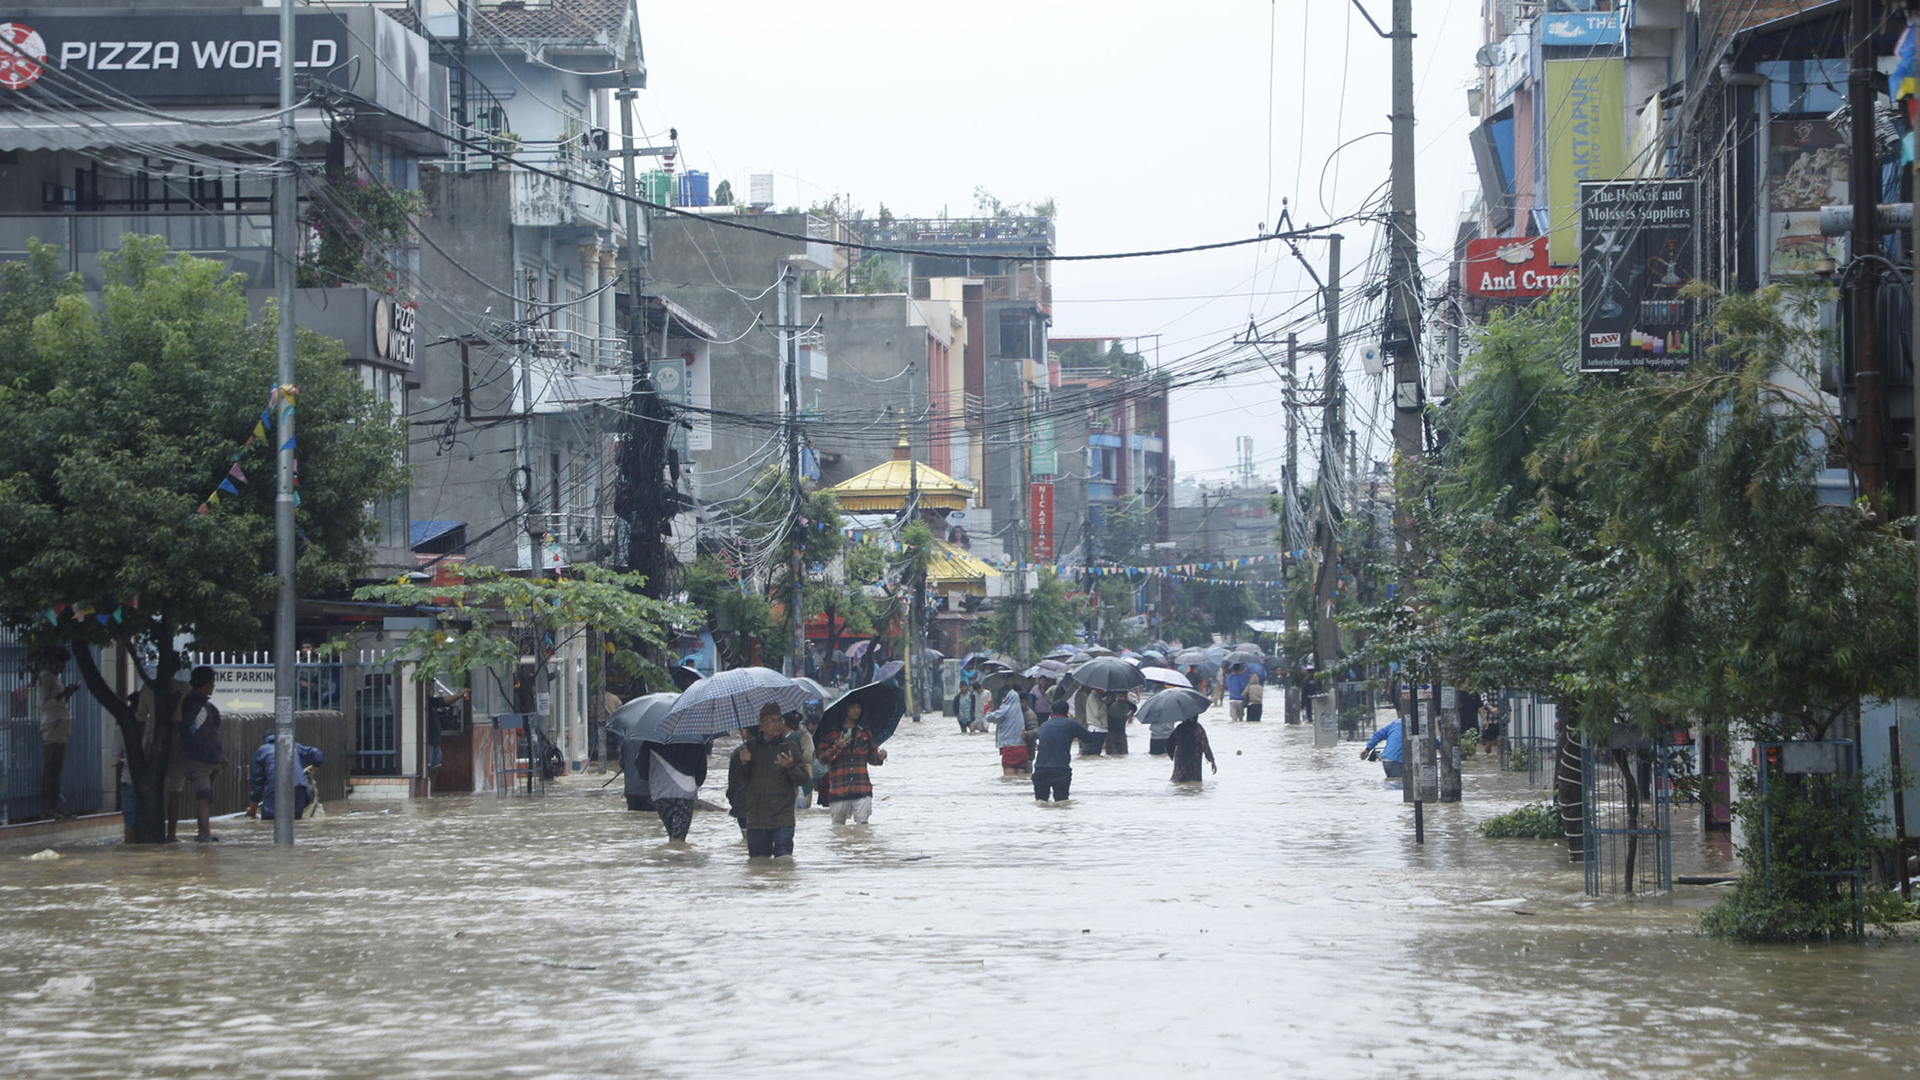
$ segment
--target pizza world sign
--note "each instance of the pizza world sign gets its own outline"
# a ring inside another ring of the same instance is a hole
[[[258,14],[127,16],[47,16],[24,20],[0,20],[0,90],[63,97],[84,97],[104,89],[146,100],[195,98],[210,95],[270,96],[277,93],[281,54],[277,12]],[[345,21],[335,14],[297,15],[293,67],[343,86],[351,49]]]

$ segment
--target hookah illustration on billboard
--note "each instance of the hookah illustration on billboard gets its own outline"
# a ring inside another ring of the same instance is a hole
[[[1626,250],[1626,245],[1620,238],[1620,229],[1600,229],[1592,251],[1603,258],[1602,277],[1605,284],[1605,290],[1595,316],[1601,320],[1613,320],[1623,315],[1624,311],[1615,298],[1616,281],[1614,275],[1618,256]]]

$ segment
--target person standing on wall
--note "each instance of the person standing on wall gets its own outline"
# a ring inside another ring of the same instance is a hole
[[[62,808],[61,787],[66,747],[70,737],[72,724],[71,698],[79,689],[78,684],[61,685],[60,678],[65,666],[65,654],[57,649],[48,649],[39,654],[36,661],[37,673],[34,684],[39,703],[40,727],[44,753],[41,786],[42,814],[49,818],[67,819],[74,816]]]

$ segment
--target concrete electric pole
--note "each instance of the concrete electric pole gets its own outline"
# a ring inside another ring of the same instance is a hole
[[[296,19],[294,3],[286,0],[280,8],[280,51],[278,159],[272,194],[274,244],[276,249],[277,353],[276,437],[278,444],[275,508],[276,568],[278,596],[274,627],[275,687],[275,844],[293,845],[297,758],[294,725],[296,622],[295,553],[295,409],[292,395],[296,385],[294,304],[297,268],[297,144],[294,115],[295,66],[286,60],[295,55]]]
[[[1418,353],[1420,318],[1415,190],[1414,93],[1411,20],[1412,0],[1392,0],[1392,41],[1391,188],[1389,288],[1389,330],[1385,350],[1392,357],[1396,486],[1394,513],[1399,604],[1413,603],[1419,537],[1414,515],[1420,462],[1424,451],[1423,384]],[[1423,721],[1416,689],[1404,718],[1407,774],[1403,795],[1415,805],[1416,842],[1424,842],[1423,802],[1432,801],[1437,791],[1433,736]],[[1428,715],[1439,706],[1437,691]]]

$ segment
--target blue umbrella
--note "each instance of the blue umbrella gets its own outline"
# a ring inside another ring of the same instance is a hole
[[[660,723],[660,742],[691,742],[755,726],[764,705],[775,705],[782,713],[803,711],[811,691],[792,680],[763,666],[728,670],[700,681],[681,694]]]

